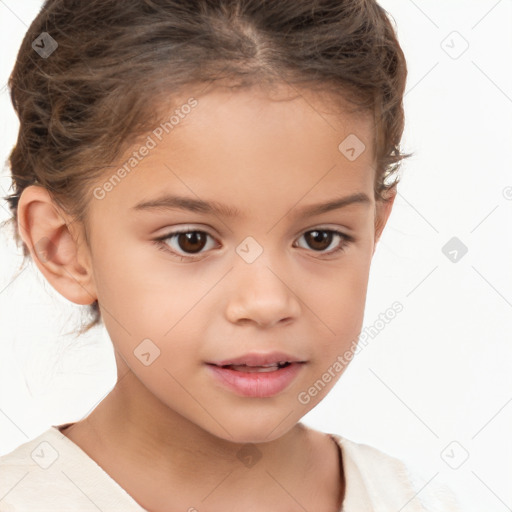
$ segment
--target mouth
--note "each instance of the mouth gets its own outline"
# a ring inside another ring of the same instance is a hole
[[[268,398],[279,394],[286,390],[299,375],[307,361],[291,360],[282,359],[277,361],[255,364],[224,362],[224,364],[206,363],[214,382],[222,388],[243,397],[262,398]]]

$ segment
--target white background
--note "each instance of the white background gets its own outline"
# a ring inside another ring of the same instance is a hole
[[[406,121],[402,150],[416,154],[404,162],[396,205],[374,256],[363,328],[375,325],[379,333],[360,351],[331,393],[303,419],[309,426],[371,445],[400,458],[433,480],[446,483],[456,492],[465,511],[512,511],[512,197],[512,2],[508,0],[387,0],[379,2],[396,20],[398,36],[408,61],[409,75],[405,99]],[[1,233],[0,314],[1,339],[0,376],[0,455],[37,436],[51,425],[75,421],[88,414],[116,383],[115,363],[108,335],[101,327],[76,340],[70,333],[78,325],[81,309],[56,293],[31,262],[17,275],[22,256],[6,232]],[[0,156],[3,164],[17,137],[18,123],[5,86],[22,38],[43,2],[32,0],[0,0],[0,111],[1,115]],[[457,237],[469,251],[455,264],[441,250],[452,237]],[[405,309],[383,328],[375,320],[398,300]],[[11,193],[7,166],[0,177],[1,195]],[[1,200],[0,221],[9,217],[7,203]],[[470,47],[456,59],[465,38]]]

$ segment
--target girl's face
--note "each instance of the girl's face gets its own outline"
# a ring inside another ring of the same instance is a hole
[[[166,130],[159,126],[121,162],[129,164],[109,183],[99,183],[90,205],[90,262],[103,320],[116,350],[135,377],[141,394],[125,397],[127,405],[143,396],[157,397],[146,421],[164,423],[179,415],[213,435],[234,442],[271,441],[286,433],[329,392],[346,367],[362,326],[369,270],[376,240],[392,208],[374,203],[374,172],[371,143],[373,125],[371,119],[329,114],[329,103],[308,92],[279,102],[254,89],[234,92],[216,89],[196,97],[193,108],[172,107],[182,112]],[[211,365],[247,356],[269,355],[270,360],[300,361],[283,370],[248,372]],[[359,199],[342,207],[321,209],[317,206],[356,195]],[[222,375],[233,378],[235,388],[226,383]]]

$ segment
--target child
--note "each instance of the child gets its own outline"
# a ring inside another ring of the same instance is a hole
[[[72,303],[89,305],[95,318],[81,332],[103,321],[114,346],[118,377],[115,387],[82,421],[55,426],[0,459],[0,511],[227,511],[457,511],[450,494],[437,495],[417,484],[402,462],[370,446],[306,427],[299,420],[324,398],[349,364],[361,329],[371,260],[394,203],[398,179],[393,180],[404,157],[399,148],[404,125],[403,96],[406,79],[406,62],[386,12],[373,0],[194,0],[90,0],[47,0],[24,38],[9,84],[20,123],[19,139],[10,156],[15,193],[8,198],[25,256],[31,256],[49,283]]]

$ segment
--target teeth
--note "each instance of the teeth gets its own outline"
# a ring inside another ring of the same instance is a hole
[[[258,366],[238,365],[229,365],[225,367],[238,371],[251,373],[256,372],[270,372],[279,369],[281,365],[286,363],[272,363],[274,364],[262,365]]]

